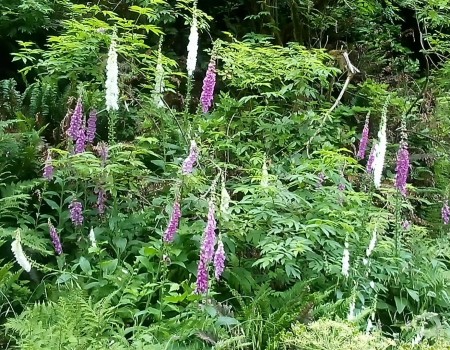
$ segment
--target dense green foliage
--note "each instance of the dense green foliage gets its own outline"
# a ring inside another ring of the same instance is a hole
[[[130,0],[117,2],[49,1],[20,0],[0,2],[0,66],[0,139],[0,285],[2,348],[33,349],[375,349],[450,349],[450,241],[445,212],[450,189],[449,49],[450,7],[446,0],[344,1],[317,0],[221,0],[214,4],[185,0]],[[206,272],[209,276],[208,292],[202,294],[200,269],[213,216],[218,226],[210,230],[225,247],[225,270],[220,278],[213,277],[219,263],[214,258]],[[83,106],[80,124],[96,109],[97,120],[95,137],[78,152],[79,138],[70,135],[80,102]],[[385,121],[387,146],[380,185],[367,166],[371,147],[381,148]],[[212,107],[204,111],[203,79],[209,66],[214,64],[217,74]],[[402,167],[397,154],[407,142],[409,153],[407,184],[404,192],[397,184]],[[192,23],[198,23],[199,42],[198,59],[191,74],[192,52]],[[200,151],[192,173],[185,170],[193,139]],[[176,203],[180,203],[181,219],[173,240],[166,238],[176,214]],[[118,71],[118,110],[110,104],[115,66]],[[365,157],[358,156],[365,120],[370,132]],[[75,220],[74,205],[82,205],[82,223]],[[61,239],[62,254],[55,243],[54,228]]]

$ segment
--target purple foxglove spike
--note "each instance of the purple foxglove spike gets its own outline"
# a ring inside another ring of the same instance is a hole
[[[224,271],[225,265],[226,256],[225,255],[224,246],[222,240],[219,240],[216,251],[214,257],[215,277],[218,281],[219,280]]]
[[[402,228],[405,230],[408,230],[410,228],[411,224],[408,220],[404,220],[402,224]]]
[[[60,238],[55,227],[54,227],[49,219],[48,221],[49,231],[55,251],[58,255],[61,255],[63,251],[62,250],[62,246],[60,240]]]
[[[109,148],[108,150],[108,145],[104,142],[99,142],[94,148],[102,159],[102,166],[105,166],[108,158]]]
[[[86,140],[86,141],[88,144],[92,144],[94,140],[96,131],[97,116],[97,112],[94,110],[92,110],[87,121]]]
[[[80,226],[82,225],[84,220],[83,213],[83,207],[81,202],[73,200],[69,206],[70,212],[70,216],[72,223],[76,226]]]
[[[54,168],[52,163],[52,159],[50,150],[48,150],[47,157],[44,165],[43,176],[45,179],[50,180],[53,178]]]
[[[208,66],[208,70],[207,71],[203,82],[203,86],[201,95],[201,99],[202,109],[204,113],[208,112],[212,105],[214,90],[215,85],[216,81],[216,70],[214,60],[211,60]]]
[[[206,227],[204,232],[201,249],[200,254],[202,259],[207,263],[211,261],[214,255],[214,249],[216,238],[215,229],[216,231],[215,208],[214,202],[211,199],[209,205],[208,219]]]
[[[182,174],[184,175],[191,174],[193,170],[194,166],[198,159],[198,157],[199,151],[196,143],[193,139],[191,142],[190,149],[188,157],[184,160],[182,167]]]
[[[366,121],[363,130],[361,140],[359,145],[359,149],[357,155],[357,156],[359,159],[363,159],[365,158],[366,150],[368,144],[369,130],[369,118],[366,118]]]
[[[104,189],[100,188],[95,191],[96,194],[97,192],[97,209],[99,214],[102,215],[105,213],[106,207],[106,192]]]
[[[79,98],[76,105],[70,121],[70,125],[67,131],[67,135],[75,142],[78,138],[81,127],[82,129],[83,117],[83,106],[81,100],[81,98]]]
[[[325,179],[325,174],[322,172],[321,172],[318,177],[318,181],[316,185],[317,188],[319,188],[323,186],[323,183]]]
[[[409,155],[407,142],[403,140],[400,144],[400,147],[398,151],[397,157],[396,176],[396,180],[395,185],[402,195],[406,196],[407,191],[406,190],[406,184],[408,176],[410,166],[409,159]]]
[[[200,258],[200,260],[198,266],[197,279],[196,288],[195,292],[198,294],[206,294],[208,290],[209,286],[209,278],[207,262]]]
[[[450,220],[450,208],[448,202],[448,200],[445,200],[443,204],[443,206],[441,212],[442,218],[445,225],[449,224]]]
[[[76,141],[75,148],[75,154],[79,153],[83,153],[85,151],[86,143],[86,131],[84,127],[82,127],[79,131],[78,137]]]
[[[167,228],[164,235],[164,241],[168,243],[173,242],[177,229],[178,229],[181,216],[181,209],[180,204],[177,199],[173,205],[172,214]]]
[[[369,156],[366,168],[368,173],[370,174],[373,173],[374,169],[374,165],[375,157],[376,146],[373,146]]]

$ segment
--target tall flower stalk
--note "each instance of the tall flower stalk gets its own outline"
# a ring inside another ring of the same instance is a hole
[[[79,131],[78,137],[75,144],[75,148],[74,152],[75,154],[84,152],[86,148],[86,129],[83,124]]]
[[[368,174],[372,174],[374,170],[375,152],[375,146],[372,147],[367,163],[366,168]]]
[[[106,110],[109,112],[108,117],[108,142],[111,144],[115,142],[115,131],[116,119],[117,117],[115,112],[119,109],[118,101],[119,97],[118,76],[119,71],[118,68],[117,56],[116,47],[116,35],[114,32],[109,49],[106,70],[106,80],[105,85],[106,91],[105,96],[106,106]]]
[[[359,149],[357,155],[358,159],[364,159],[365,157],[367,147],[368,143],[369,133],[369,126],[370,110],[367,114],[362,134],[361,140],[359,145]]]
[[[86,142],[90,144],[92,144],[95,138],[97,119],[97,112],[96,110],[92,110],[89,115],[89,117],[87,121],[86,138]]]
[[[43,177],[48,180],[52,180],[54,172],[53,161],[51,156],[51,152],[50,148],[47,152],[47,156],[45,161],[43,173]]]
[[[83,107],[82,103],[81,98],[78,98],[76,106],[70,119],[70,124],[68,129],[67,132],[68,137],[74,141],[78,140],[79,133],[83,123]]]
[[[212,56],[203,82],[203,86],[201,95],[200,100],[201,100],[202,108],[203,113],[207,113],[211,107],[213,99],[216,80],[216,72],[215,61],[214,56]]]
[[[221,185],[222,183],[221,190],[220,209],[220,211],[224,217],[227,217],[229,214],[229,207],[231,199],[229,194],[226,188],[225,183],[225,179],[223,176],[222,178]]]
[[[107,111],[113,110],[114,111],[119,109],[118,102],[119,95],[118,78],[118,67],[116,47],[116,35],[114,34],[111,40],[109,49],[106,70],[106,79],[105,86],[106,90],[105,94],[106,108]]]
[[[198,147],[195,141],[196,140],[191,140],[190,148],[188,157],[185,159],[182,165],[182,174],[185,175],[191,174],[193,172],[194,166],[198,159],[199,151]]]
[[[188,54],[187,57],[187,68],[188,76],[191,77],[193,76],[193,73],[196,67],[197,60],[198,44],[199,37],[198,32],[197,13],[196,15],[197,7],[197,1],[194,4],[192,21],[187,49]]]
[[[163,98],[163,94],[165,90],[164,77],[164,68],[162,64],[162,45],[163,37],[161,37],[160,40],[159,44],[157,62],[155,70],[155,85],[153,95],[154,93],[154,100],[155,104],[159,107],[165,107],[165,104]]]
[[[80,226],[82,225],[84,220],[83,213],[83,207],[81,202],[74,200],[69,204],[70,216],[71,220],[74,226]]]
[[[196,292],[199,294],[203,294],[207,292],[209,287],[208,282],[208,265],[212,260],[214,256],[214,249],[216,238],[215,229],[216,231],[215,206],[214,201],[210,198],[208,214],[208,218],[205,230],[203,235],[200,252],[200,257],[198,265],[197,280]]]
[[[55,251],[58,255],[61,255],[62,253],[63,252],[61,243],[60,238],[56,229],[48,218],[49,233],[52,240],[52,243],[54,247]]]
[[[176,199],[173,205],[172,212],[168,225],[163,238],[165,242],[169,243],[173,242],[176,233],[178,229],[181,216],[181,207],[178,199]]]
[[[390,99],[390,95],[389,94],[383,106],[381,118],[380,128],[378,134],[379,140],[375,147],[374,172],[374,184],[376,188],[379,188],[381,184],[381,179],[384,166],[387,143],[386,129],[387,119],[387,111]]]
[[[24,252],[21,244],[21,240],[20,229],[17,229],[15,238],[12,243],[11,246],[11,251],[12,251],[17,263],[27,272],[30,272],[32,267],[30,262]]]
[[[101,187],[97,189],[96,188],[95,193],[97,193],[97,203],[96,203],[98,214],[102,215],[105,213],[106,207],[106,191]]]
[[[191,25],[187,48],[187,60],[186,65],[187,73],[187,89],[185,103],[185,112],[188,112],[190,104],[191,98],[191,93],[193,85],[193,75],[196,67],[197,61],[198,41],[199,37],[198,32],[197,13],[197,0],[194,1],[192,24]]]
[[[268,172],[266,156],[264,155],[262,167],[261,172],[261,178],[260,185],[265,188],[268,187],[269,183],[269,176]]]
[[[402,123],[402,134],[401,132],[402,137],[397,155],[396,176],[395,186],[400,192],[405,197],[407,193],[406,188],[406,184],[408,176],[410,165],[408,146],[407,139],[405,120],[403,120]]]
[[[448,201],[448,199],[446,199],[443,204],[441,211],[441,215],[444,223],[446,225],[448,225],[450,221],[450,209]]]
[[[97,244],[95,234],[93,227],[91,227],[88,238],[89,238],[90,243],[92,248],[96,248],[97,246]]]
[[[225,255],[224,246],[221,238],[219,238],[219,239],[216,250],[214,256],[215,277],[218,281],[219,280],[224,271],[225,265],[226,256]]]
[[[344,246],[344,248],[342,260],[342,275],[346,278],[350,277],[349,276],[350,262],[350,253],[348,248],[349,246],[347,241],[346,239]]]

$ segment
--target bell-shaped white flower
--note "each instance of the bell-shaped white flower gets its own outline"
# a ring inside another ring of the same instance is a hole
[[[89,240],[91,244],[92,249],[97,247],[95,233],[93,227],[91,227],[89,234]]]
[[[105,82],[106,92],[105,97],[107,110],[119,110],[118,101],[119,97],[118,76],[118,68],[116,46],[116,42],[114,37],[112,40],[109,49],[106,70],[106,84]]]
[[[343,252],[342,263],[342,275],[347,278],[349,277],[350,261],[350,255],[348,247],[348,242],[345,242],[345,247]]]
[[[198,44],[199,36],[198,34],[197,17],[194,11],[194,14],[192,24],[190,30],[189,40],[187,48],[188,53],[187,60],[187,71],[189,76],[192,76],[196,66],[197,60]]]
[[[32,267],[30,262],[26,256],[24,252],[21,243],[20,229],[16,231],[16,236],[11,245],[11,249],[17,262],[26,272],[30,272]]]

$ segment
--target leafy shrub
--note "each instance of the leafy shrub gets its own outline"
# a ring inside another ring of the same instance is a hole
[[[323,319],[307,325],[298,323],[292,326],[292,332],[288,332],[281,337],[282,349],[291,350],[382,350],[387,349],[396,343],[384,338],[379,334],[372,334],[368,335],[361,332],[353,325],[342,321],[335,321]]]

